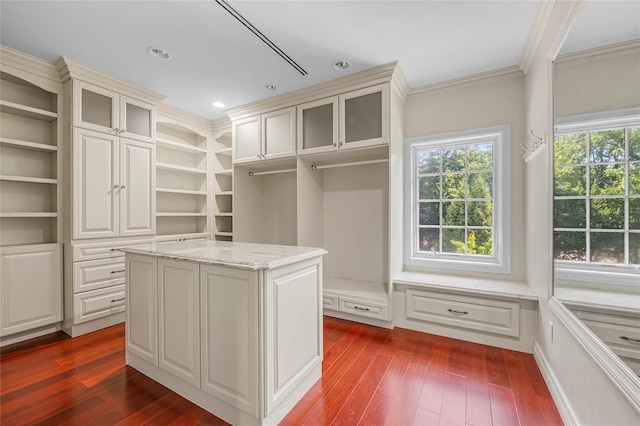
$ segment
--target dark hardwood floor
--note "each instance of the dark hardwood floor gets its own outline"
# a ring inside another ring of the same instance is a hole
[[[561,425],[561,420],[532,355],[400,329],[388,330],[325,317],[323,376],[284,419],[281,425],[474,425]],[[0,352],[0,425],[196,425],[226,425],[226,423],[124,364],[124,325],[119,325],[73,339],[58,333],[3,348]]]

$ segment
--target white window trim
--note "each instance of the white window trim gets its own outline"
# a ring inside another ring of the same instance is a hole
[[[511,274],[510,219],[510,159],[511,129],[510,124],[492,127],[410,138],[405,139],[404,154],[404,262],[406,266],[442,269],[452,269],[477,272]],[[436,148],[462,144],[488,142],[494,142],[493,208],[493,230],[494,256],[472,255],[440,254],[435,256],[418,252],[416,243],[417,221],[417,203],[415,187],[415,153],[417,149],[425,147]]]
[[[637,288],[640,281],[640,265],[614,265],[594,263],[579,263],[554,259],[554,278],[565,281],[596,283],[606,285],[613,284]],[[554,125],[554,135],[560,135],[608,129],[617,127],[621,128],[640,126],[640,108],[629,108],[627,109],[560,117],[556,118]],[[555,193],[551,195],[555,200]]]

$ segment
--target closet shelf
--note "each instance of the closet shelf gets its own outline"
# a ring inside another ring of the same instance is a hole
[[[9,181],[29,183],[54,184],[52,185],[58,184],[57,179],[45,178],[30,177],[18,176],[0,175],[0,180],[5,181]]]
[[[0,217],[3,218],[55,218],[59,215],[55,212],[0,212]]]
[[[208,213],[182,212],[157,212],[155,217],[206,217]]]
[[[57,152],[58,148],[57,146],[53,145],[25,141],[7,138],[0,138],[0,146],[12,147],[34,151],[43,152]]]
[[[233,233],[231,232],[217,232],[216,231],[215,236],[225,236],[232,237],[233,235]]]
[[[176,150],[185,152],[192,153],[207,154],[207,150],[199,147],[188,145],[184,143],[176,142],[166,139],[156,137],[156,143],[158,146],[162,146]]]
[[[233,213],[231,212],[221,212],[219,213],[215,213],[215,216],[218,217],[233,217]]]
[[[233,172],[233,169],[225,169],[215,172],[216,175],[219,175],[232,176]]]
[[[205,191],[187,190],[168,188],[156,188],[156,192],[161,193],[172,193],[176,194],[197,195],[202,195],[204,196],[208,193]]]
[[[15,103],[3,100],[0,100],[0,112],[12,114],[44,121],[51,122],[57,119],[58,115],[57,113],[41,109]]]
[[[233,191],[221,191],[223,192],[219,192],[213,195],[217,196],[231,196],[233,195]]]
[[[160,170],[164,170],[195,174],[206,174],[208,171],[190,167],[181,166],[165,163],[156,163],[156,168]]]
[[[216,155],[226,156],[231,157],[232,153],[232,147],[227,148],[221,149],[215,152]]]

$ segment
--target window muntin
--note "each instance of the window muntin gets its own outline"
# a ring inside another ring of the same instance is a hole
[[[458,268],[477,271],[507,273],[509,269],[507,242],[504,237],[508,229],[508,210],[504,204],[508,190],[503,179],[507,169],[509,126],[487,129],[406,140],[405,165],[406,210],[405,217],[405,265],[428,266],[438,268]]]
[[[563,120],[564,124],[557,125],[554,147],[554,257],[556,265],[556,276],[561,279],[623,284],[640,282],[637,275],[640,270],[640,116],[635,111],[599,114]]]

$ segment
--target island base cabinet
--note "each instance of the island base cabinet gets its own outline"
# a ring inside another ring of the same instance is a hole
[[[202,347],[202,390],[254,416],[258,417],[258,305],[258,276],[254,272],[207,265],[202,265],[200,276]]]
[[[127,359],[129,353],[136,355],[141,359],[154,365],[158,366],[157,329],[157,259],[153,257],[127,254],[125,258],[126,282],[126,291],[125,295],[126,301],[126,339]]]

